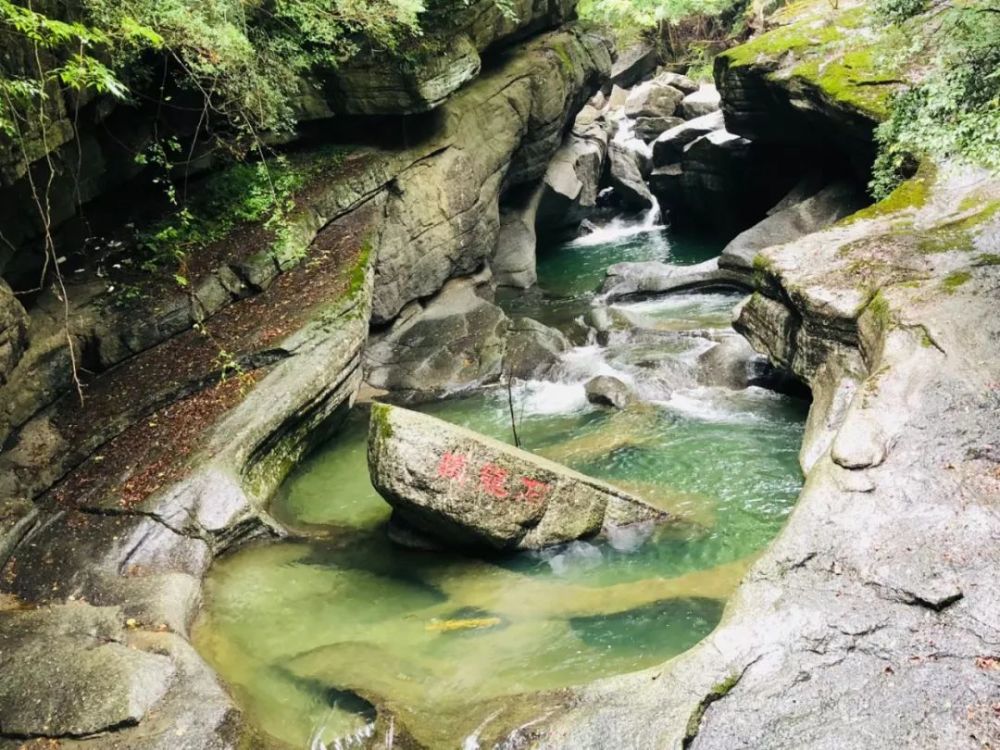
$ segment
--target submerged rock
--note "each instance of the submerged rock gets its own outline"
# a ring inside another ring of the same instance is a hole
[[[666,521],[669,515],[612,486],[506,444],[423,414],[383,404],[373,404],[368,449],[369,471],[376,490],[394,507],[394,519],[451,546],[489,551],[535,549],[597,534],[610,527],[650,521]]]
[[[635,401],[635,395],[628,385],[616,377],[600,375],[590,379],[585,385],[587,400],[591,403],[602,406],[607,406],[622,410]]]

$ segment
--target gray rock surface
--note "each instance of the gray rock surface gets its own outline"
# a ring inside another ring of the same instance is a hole
[[[567,123],[610,67],[610,58],[602,40],[572,27],[528,43],[506,62],[468,85],[441,107],[443,127],[439,134],[403,155],[408,164],[396,177],[388,210],[387,231],[378,260],[373,316],[377,324],[390,322],[406,303],[435,294],[448,278],[474,273],[493,252],[499,233],[499,196],[504,190],[535,182],[544,175],[550,158],[560,147]]]
[[[657,74],[653,80],[660,83],[671,86],[686,95],[695,92],[699,89],[699,84],[687,76],[682,74],[669,71],[665,71]]]
[[[741,233],[726,245],[719,259],[719,266],[726,268],[750,270],[757,252],[767,247],[782,244],[819,230],[857,211],[867,203],[865,195],[850,181],[838,181],[797,202],[783,200],[781,204],[787,206],[773,213],[757,224]],[[801,195],[797,188],[791,192],[795,195]]]
[[[666,514],[618,489],[521,450],[429,416],[383,404],[373,404],[367,456],[373,485],[394,509],[394,515],[401,522],[449,545],[491,552],[538,548],[593,535],[611,527],[651,521],[667,521]]]
[[[514,317],[508,327],[504,360],[504,370],[507,376],[523,379],[538,378],[555,366],[560,355],[571,348],[571,343],[562,332],[526,317]]]
[[[655,117],[641,116],[635,119],[635,135],[647,143],[653,141],[666,131],[670,130],[684,123],[682,118],[671,116],[661,116]]]
[[[632,118],[643,117],[667,117],[674,116],[677,111],[678,106],[685,97],[683,93],[673,87],[657,81],[648,81],[631,90],[625,102],[624,111],[627,116]]]
[[[173,665],[166,657],[129,648],[123,618],[117,608],[95,608],[83,603],[31,610],[0,610],[0,667],[5,677],[0,683],[0,735],[61,737],[88,735],[139,722],[165,693],[173,674]]]
[[[654,167],[660,167],[680,162],[685,147],[693,141],[707,134],[724,128],[724,121],[721,111],[717,111],[684,122],[660,134],[654,141],[652,145],[652,158]]]
[[[697,91],[688,94],[684,97],[679,106],[680,113],[687,119],[694,119],[720,110],[721,100],[719,93],[713,84],[702,84]]]
[[[609,181],[623,205],[628,209],[636,211],[647,209],[654,205],[654,200],[643,178],[643,172],[640,155],[633,150],[619,143],[612,142],[609,147],[608,159],[609,163]]]
[[[758,290],[741,309],[736,327],[775,362],[808,379],[814,396],[800,458],[807,477],[799,502],[783,531],[752,567],[728,605],[722,624],[698,646],[661,666],[571,690],[564,707],[535,724],[536,748],[604,748],[609,736],[628,748],[684,747],[725,750],[737,747],[895,750],[900,747],[969,748],[995,745],[1000,738],[995,706],[1000,687],[996,658],[1000,588],[997,584],[1000,484],[997,473],[1000,426],[996,419],[1000,361],[993,355],[1000,328],[991,291],[1000,283],[1000,265],[972,265],[968,247],[926,256],[912,248],[967,212],[970,188],[985,202],[1000,196],[996,177],[951,165],[939,174],[926,203],[876,211],[762,252],[765,262]],[[980,213],[970,237],[973,254],[995,246],[999,219]],[[881,259],[869,279],[879,294],[858,287],[854,267]],[[963,269],[968,279],[949,293],[944,280]]]
[[[439,394],[471,387],[495,380],[500,375],[509,320],[501,309],[479,295],[476,288],[489,282],[481,276],[452,280],[415,315],[410,317],[384,335],[370,342],[364,353],[366,382],[376,388],[411,394]]]
[[[500,226],[496,249],[491,260],[491,267],[495,281],[498,285],[521,288],[533,287],[537,279],[536,268],[536,220],[539,204],[544,191],[544,185],[540,184],[533,189],[525,191],[514,200],[501,207],[500,214]]]
[[[587,400],[591,403],[602,406],[608,406],[618,409],[623,409],[635,401],[635,395],[630,387],[618,378],[603,375],[592,378],[586,382],[585,389]]]
[[[752,385],[768,382],[772,368],[767,359],[755,351],[746,339],[740,336],[728,336],[698,357],[698,381],[706,385],[719,386],[735,389],[742,389]]]
[[[13,294],[9,286],[0,278],[0,387],[6,382],[9,375],[20,359],[27,345],[27,315],[22,305]]]
[[[605,301],[610,302],[639,298],[695,289],[720,288],[747,288],[751,281],[746,273],[720,268],[717,258],[702,263],[688,266],[671,265],[658,261],[625,262],[611,265],[608,269],[600,291]]]
[[[609,131],[596,109],[588,106],[577,116],[573,128],[548,165],[543,181],[543,187],[536,215],[536,230],[546,233],[571,232],[594,211],[607,155],[609,138]]]
[[[654,72],[659,62],[659,56],[653,44],[639,43],[623,50],[613,64],[611,71],[611,84],[626,90]]]

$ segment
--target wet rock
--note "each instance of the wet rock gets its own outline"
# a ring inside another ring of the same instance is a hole
[[[55,737],[88,735],[139,722],[166,691],[174,670],[169,658],[128,647],[123,617],[117,608],[101,608],[83,604],[71,604],[31,610],[0,610],[0,669],[5,677],[0,682],[0,730],[6,735]]]
[[[511,320],[508,330],[504,360],[504,368],[508,376],[524,379],[538,378],[557,363],[559,355],[571,348],[571,344],[564,334],[557,330],[526,317],[516,317]]]
[[[659,61],[658,53],[653,45],[641,43],[628,48],[622,52],[614,63],[611,70],[611,83],[626,90],[654,71]]]
[[[415,395],[440,393],[469,387],[496,379],[500,373],[509,320],[501,309],[477,294],[477,288],[487,280],[481,276],[451,280],[422,310],[385,335],[371,342],[364,353],[366,380],[373,387]]]
[[[658,200],[663,208],[670,210],[682,204],[683,194],[683,170],[680,162],[655,168],[651,171],[648,182],[650,191]]]
[[[718,111],[689,120],[674,127],[659,135],[652,144],[652,159],[654,167],[660,167],[679,162],[687,145],[704,135],[724,128],[724,122],[722,112]]]
[[[626,208],[637,211],[651,208],[654,204],[654,199],[644,181],[641,157],[633,150],[621,144],[612,142],[609,148],[609,181],[619,199]]]
[[[746,288],[750,283],[744,274],[720,268],[716,258],[693,266],[676,266],[656,261],[626,262],[610,265],[600,291],[607,302],[694,289],[719,288]]]
[[[28,320],[27,315],[23,307],[4,280],[0,278],[0,386],[7,381],[8,376],[20,359],[27,345],[27,328]]]
[[[719,93],[713,84],[703,84],[698,90],[685,96],[680,104],[680,112],[687,119],[693,119],[720,110],[721,100]]]
[[[585,390],[588,401],[593,404],[612,407],[616,409],[623,409],[635,401],[635,395],[630,387],[619,379],[612,376],[596,376],[585,383]]]
[[[573,129],[552,159],[546,170],[536,216],[536,230],[547,234],[571,232],[596,209],[601,176],[604,170],[608,150],[609,134],[603,123],[594,118],[596,111],[586,107],[576,119]]]
[[[422,414],[377,403],[373,405],[369,441],[369,467],[373,485],[392,506],[400,521],[450,546],[490,551],[534,549],[597,534],[608,527],[648,521],[666,521],[666,514],[613,487],[516,448]]]
[[[735,237],[724,249],[719,259],[720,266],[748,270],[752,269],[753,260],[757,253],[766,247],[782,244],[819,230],[857,211],[867,203],[864,195],[852,182],[844,180],[836,182],[797,202],[783,199],[780,205],[785,206]],[[793,198],[802,195],[802,190],[796,186],[790,194]]]
[[[634,118],[641,117],[672,117],[678,109],[678,106],[685,97],[683,93],[668,85],[654,81],[650,81],[642,84],[631,91],[624,105],[624,111],[626,116]]]
[[[770,379],[773,368],[765,357],[754,351],[747,340],[740,336],[728,336],[722,341],[703,353],[698,358],[698,381],[706,385],[719,386],[735,389],[743,389],[751,385],[761,385]]]
[[[540,200],[543,192],[543,186],[539,185],[501,207],[500,227],[496,249],[490,265],[497,285],[521,288],[528,288],[536,283],[536,217]]]
[[[663,133],[684,123],[684,119],[672,116],[664,117],[652,117],[642,116],[635,119],[635,135],[647,143],[654,140]]]

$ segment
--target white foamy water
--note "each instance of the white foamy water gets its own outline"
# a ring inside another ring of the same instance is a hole
[[[639,217],[630,219],[617,217],[603,225],[596,225],[594,231],[574,239],[569,244],[576,247],[586,247],[612,243],[640,235],[662,232],[665,227],[659,223],[660,213],[659,205],[655,205]]]
[[[710,422],[737,423],[756,423],[768,421],[766,409],[768,405],[780,403],[781,395],[754,386],[738,391],[717,387],[702,386],[694,388],[679,390],[672,393],[669,399],[659,402],[664,407],[689,417]]]

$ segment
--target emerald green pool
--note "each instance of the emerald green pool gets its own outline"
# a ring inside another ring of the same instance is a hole
[[[558,548],[488,562],[450,554],[417,552],[392,545],[383,531],[390,510],[369,485],[365,459],[366,412],[356,408],[337,437],[295,471],[273,503],[272,513],[302,538],[247,548],[217,563],[207,581],[204,610],[195,630],[195,644],[231,687],[237,699],[261,730],[292,747],[361,746],[372,711],[357,695],[390,707],[421,742],[431,747],[476,747],[472,735],[506,697],[575,684],[660,663],[694,645],[718,623],[725,601],[750,561],[780,529],[801,487],[797,458],[806,405],[759,389],[736,391],[697,385],[696,356],[712,345],[708,338],[673,334],[696,329],[727,336],[729,312],[738,297],[711,293],[616,307],[624,332],[639,328],[649,334],[571,350],[554,379],[517,384],[514,393],[520,437],[526,448],[622,486],[676,513],[678,522],[660,529],[623,530],[608,540],[577,542]],[[540,292],[500,300],[509,311],[528,314],[550,324],[567,326],[588,308],[607,265],[620,260],[658,259],[693,263],[719,250],[682,244],[658,232],[609,243],[563,247],[539,259]],[[421,410],[510,442],[507,391],[482,393],[423,406]],[[646,402],[622,412],[601,411],[585,402],[582,381],[606,370],[632,382]]]

